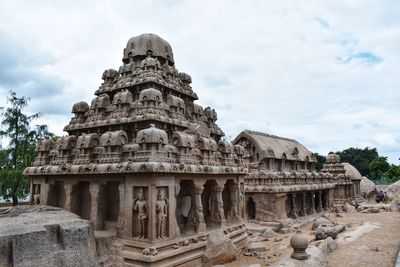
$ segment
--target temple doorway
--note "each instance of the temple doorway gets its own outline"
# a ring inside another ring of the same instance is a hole
[[[249,197],[247,204],[247,214],[249,219],[255,219],[256,217],[256,205],[252,197]]]

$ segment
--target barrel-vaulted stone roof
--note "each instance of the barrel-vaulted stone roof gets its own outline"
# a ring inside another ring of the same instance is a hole
[[[295,140],[293,139],[286,138],[255,131],[245,130],[238,135],[235,139],[233,143],[236,144],[240,144],[240,140],[244,138],[250,141],[258,150],[260,158],[259,157],[260,162],[263,158],[272,158],[281,159],[285,157],[288,160],[295,160],[313,162],[317,162],[315,156],[304,146]]]

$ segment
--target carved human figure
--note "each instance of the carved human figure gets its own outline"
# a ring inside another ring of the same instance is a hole
[[[156,238],[158,239],[162,239],[164,238],[163,233],[163,231],[166,219],[168,215],[168,199],[164,197],[163,191],[159,190],[158,193],[158,198],[156,202],[157,225],[157,229]]]
[[[35,205],[40,205],[40,185],[34,185],[33,191],[34,191],[32,204]]]
[[[138,216],[137,214],[139,233],[138,238],[146,238],[146,223],[148,215],[147,201],[145,200],[142,187],[138,193],[138,197],[134,200],[134,204],[133,209],[138,212]]]

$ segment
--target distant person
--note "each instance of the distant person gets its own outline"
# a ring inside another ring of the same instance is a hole
[[[377,196],[376,194],[376,202],[379,203],[381,202],[383,192],[382,191],[378,192],[376,189]]]
[[[388,197],[387,192],[384,192],[383,197],[383,201],[386,205],[388,201]]]

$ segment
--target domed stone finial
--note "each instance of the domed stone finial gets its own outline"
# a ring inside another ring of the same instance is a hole
[[[291,255],[291,259],[292,258],[300,260],[304,260],[308,258],[309,258],[309,256],[306,252],[309,242],[307,238],[302,232],[301,230],[297,230],[296,234],[292,236],[291,240],[290,238],[290,243],[294,251],[293,252]]]
[[[340,156],[334,153],[331,153],[327,155],[326,159],[326,163],[340,163],[341,159],[340,161]]]

